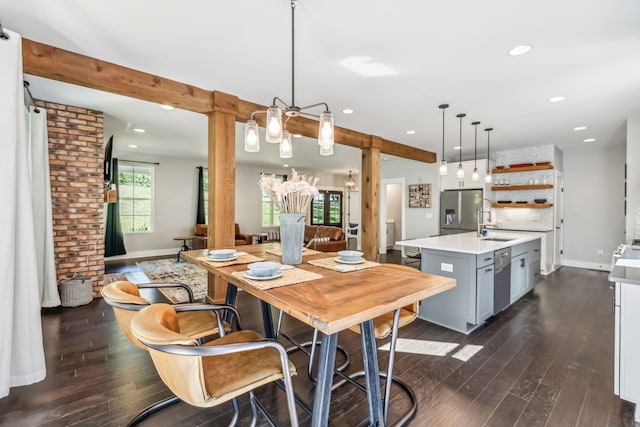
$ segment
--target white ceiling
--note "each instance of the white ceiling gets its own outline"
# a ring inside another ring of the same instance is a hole
[[[336,116],[337,125],[439,153],[440,158],[442,139],[440,103],[447,103],[446,158],[457,157],[459,130],[456,113],[467,113],[463,123],[463,158],[473,157],[473,120],[481,121],[480,128],[492,126],[492,150],[551,144],[567,149],[583,146],[585,138],[595,138],[598,145],[622,144],[625,140],[625,118],[640,113],[640,1],[546,0],[527,2],[508,0],[454,2],[414,0],[395,2],[376,0],[298,0],[296,11],[296,104],[301,106],[326,101]],[[204,88],[223,91],[266,106],[275,95],[291,102],[290,47],[290,8],[288,0],[213,1],[209,0],[137,2],[118,0],[97,3],[78,0],[0,0],[0,20],[5,27],[30,39]],[[146,127],[148,143],[169,153],[182,154],[197,140],[193,153],[206,156],[206,142],[200,141],[206,130],[205,116],[183,112],[164,112],[153,104],[146,113],[138,101],[123,101],[112,96],[114,103],[93,107],[117,119],[123,136],[128,125]],[[361,77],[338,64],[345,58],[366,56],[391,68],[398,74],[380,77]],[[71,90],[31,77],[34,97],[62,96]],[[354,155],[345,168],[357,169],[360,161],[357,150],[337,151],[328,164],[336,166],[344,156]],[[507,56],[508,49],[524,43],[534,45],[530,53],[517,57]],[[319,159],[318,154],[303,154],[302,143],[294,145],[294,159]],[[560,95],[567,97],[562,103],[547,103],[548,98]],[[484,131],[479,138],[482,157],[487,145]],[[343,108],[355,109],[352,115],[341,114]],[[252,155],[266,161],[265,151]],[[573,131],[576,126],[588,126],[585,131]],[[413,128],[415,136],[404,133]]]

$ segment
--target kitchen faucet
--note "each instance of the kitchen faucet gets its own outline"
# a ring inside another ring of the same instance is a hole
[[[477,237],[480,237],[482,233],[482,230],[485,225],[489,225],[490,222],[491,224],[491,208],[487,211],[484,211],[483,206],[483,202],[487,200],[490,204],[494,203],[490,200],[485,198],[484,197],[478,205],[478,212],[477,214],[478,218]],[[483,216],[485,212],[489,213],[488,214],[488,223],[484,224]]]

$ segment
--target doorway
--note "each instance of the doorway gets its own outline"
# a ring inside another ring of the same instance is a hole
[[[379,254],[386,254],[388,249],[397,248],[394,242],[405,238],[405,217],[406,201],[405,190],[406,186],[404,177],[400,178],[383,179],[380,186],[381,190],[379,217]]]

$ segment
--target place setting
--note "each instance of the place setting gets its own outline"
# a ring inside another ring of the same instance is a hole
[[[209,251],[207,257],[199,257],[198,259],[211,265],[217,267],[223,267],[233,265],[244,264],[261,261],[264,259],[249,254],[246,252],[237,251],[234,249],[216,249]]]
[[[348,272],[362,270],[379,266],[382,264],[375,262],[366,260],[363,256],[363,252],[352,250],[337,251],[337,257],[332,257],[313,260],[309,261],[310,264],[341,272]]]
[[[323,277],[322,275],[302,269],[297,268],[291,265],[282,264],[275,262],[255,262],[248,264],[246,271],[237,271],[232,273],[233,276],[256,287],[264,290],[319,279]]]

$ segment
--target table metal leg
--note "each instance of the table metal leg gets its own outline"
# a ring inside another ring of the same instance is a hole
[[[275,332],[270,304],[267,303],[261,300],[261,304],[263,320],[264,329],[265,337],[268,338],[272,338],[276,339],[277,337]]]
[[[231,305],[235,307],[237,298],[237,287],[231,283],[228,283],[226,292],[225,303]],[[229,324],[231,323],[233,314],[231,311],[227,310],[224,316],[224,320]]]
[[[317,427],[324,427],[328,425],[329,413],[330,404],[336,353],[338,334],[336,333],[329,335],[321,334],[321,343],[319,355],[317,379],[315,387],[314,405],[313,409],[312,426]]]
[[[378,425],[383,426],[385,422],[383,415],[383,410],[377,354],[376,341],[374,333],[374,327],[373,320],[369,320],[361,323],[361,336],[365,376],[371,425],[376,426]]]

